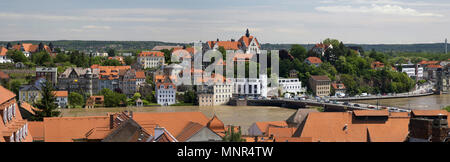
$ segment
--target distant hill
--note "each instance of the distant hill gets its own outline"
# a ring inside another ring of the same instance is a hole
[[[138,50],[151,50],[154,46],[161,45],[188,45],[185,43],[176,43],[156,41],[94,41],[72,40],[45,41],[33,40],[25,40],[23,41],[13,41],[9,43],[13,44],[17,44],[19,42],[24,43],[28,43],[39,44],[41,41],[45,44],[52,42],[55,47],[62,48],[66,50],[74,50],[87,51],[91,50],[95,51],[104,52],[110,48],[117,50],[125,51]],[[373,49],[377,51],[384,52],[421,52],[440,53],[444,53],[444,43],[432,43],[428,44],[345,44],[348,46],[358,46],[362,47],[365,51],[369,51]],[[268,50],[289,49],[293,44],[267,44],[261,44],[262,48]],[[311,44],[300,44],[308,49],[312,48],[315,45]],[[7,41],[0,41],[0,46],[6,46]]]

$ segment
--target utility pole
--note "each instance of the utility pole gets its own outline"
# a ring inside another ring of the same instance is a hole
[[[448,47],[447,49],[448,44],[447,41],[447,37],[445,40],[445,54],[449,53],[448,52]]]

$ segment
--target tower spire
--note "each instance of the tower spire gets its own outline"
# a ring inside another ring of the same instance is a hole
[[[249,37],[250,35],[248,28],[247,27],[246,33],[246,37]]]

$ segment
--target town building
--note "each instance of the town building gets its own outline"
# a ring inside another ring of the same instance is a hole
[[[96,94],[100,92],[99,83],[100,70],[96,68],[96,69],[87,68],[75,67],[68,67],[64,72],[59,75],[58,80],[58,86],[57,86],[59,90],[64,90],[68,91],[68,93],[72,92],[76,92],[82,94],[90,94],[88,95]]]
[[[99,90],[106,89],[104,88],[109,89],[113,91],[120,88],[120,78],[121,74],[123,75],[127,71],[131,69],[131,66],[103,66],[93,65],[92,64],[91,69],[98,69],[99,73],[98,72],[99,83],[98,87],[101,89]]]
[[[301,94],[306,92],[306,89],[302,87],[301,81],[297,78],[279,78],[278,80],[278,84],[281,89],[281,92],[284,93],[288,93]]]
[[[440,93],[448,93],[450,90],[450,65],[447,65],[441,69],[437,69],[437,81],[435,86],[436,90]]]
[[[246,96],[257,97],[261,96],[262,88],[262,84],[261,79],[257,78],[234,78],[233,81],[233,85],[234,91],[233,89],[233,94],[240,96]]]
[[[268,132],[267,132],[269,127],[273,127],[284,128],[288,127],[288,125],[286,121],[269,121],[267,122],[256,122],[251,125],[248,130],[248,135],[251,136],[268,136]]]
[[[30,132],[38,136],[33,136],[33,140],[37,141],[52,142],[215,142],[222,141],[222,135],[227,127],[215,116],[209,120],[202,112],[174,112],[152,113],[143,113],[123,112],[121,113],[114,113],[103,116],[69,117],[50,117],[46,118],[41,122],[33,122],[30,126]]]
[[[314,65],[316,67],[320,66],[321,63],[322,65],[322,60],[320,58],[316,57],[309,57],[305,59],[305,63],[307,63],[309,65]]]
[[[344,84],[342,83],[332,83],[331,86],[334,91],[336,96],[343,97],[346,95],[346,90],[347,90]]]
[[[331,82],[330,78],[327,77],[329,76],[311,76],[309,80],[309,85],[313,92],[315,96],[323,97],[325,96],[329,96],[331,92],[330,90],[331,88]]]
[[[408,136],[408,127],[410,118],[408,112],[388,112],[388,110],[353,110],[355,111],[343,112],[313,112],[309,113],[305,121],[299,125],[293,137],[312,138],[312,142],[405,142]]]
[[[319,56],[323,56],[325,55],[325,51],[329,49],[333,49],[333,46],[331,44],[329,45],[321,43],[317,44],[311,49],[313,53],[314,51],[314,53]]]
[[[377,61],[375,61],[371,63],[371,68],[374,69],[380,69],[384,67],[386,65],[384,63]]]
[[[36,79],[42,78],[46,78],[45,79],[52,82],[53,86],[56,86],[57,84],[58,74],[57,70],[58,71],[56,67],[47,68],[45,67],[37,67],[36,70]]]
[[[157,83],[155,89],[155,94],[157,99],[157,103],[163,106],[168,106],[176,103],[176,88],[175,84],[171,83]]]
[[[108,57],[108,60],[115,60],[119,61],[122,65],[125,65],[125,62],[123,57],[121,56],[116,56],[112,57]]]
[[[41,90],[41,86],[40,85],[32,84],[30,85],[22,85],[19,89],[19,101],[23,101],[32,103],[36,103],[41,97],[40,90]]]
[[[104,96],[90,96],[86,101],[85,108],[89,109],[94,108],[97,106],[99,107],[103,107],[104,105]]]
[[[0,112],[1,116],[0,129],[0,142],[31,142],[33,138],[29,131],[28,124],[27,120],[23,119],[20,112],[19,107],[15,99],[16,95],[12,92],[1,86],[0,87]]]
[[[55,96],[56,98],[56,102],[59,108],[67,108],[68,104],[68,91],[54,91]]]
[[[53,49],[50,48],[50,46],[45,45],[41,43],[38,45],[34,45],[30,43],[19,43],[17,44],[12,46],[12,49],[20,51],[27,57],[29,57],[34,53],[42,51],[46,51],[47,53],[51,54]]]
[[[293,69],[289,71],[289,78],[298,78],[298,71],[294,69]]]
[[[158,67],[164,65],[165,61],[165,57],[163,52],[157,51],[143,51],[138,55],[137,62],[138,62],[142,65],[144,69]]]
[[[13,61],[9,58],[7,56],[8,49],[7,49],[4,47],[0,47],[0,63],[12,63]]]
[[[448,116],[450,113],[444,110],[412,110],[411,115],[409,126],[409,133],[407,141],[410,142],[450,142],[450,130],[448,126],[449,121]]]
[[[422,65],[418,64],[398,64],[395,66],[401,66],[401,72],[407,73],[408,77],[419,80],[423,78],[424,69],[423,69]]]
[[[205,50],[217,50],[220,48],[218,47],[223,47],[226,51],[230,51],[235,52],[239,50],[241,50],[246,54],[260,54],[261,47],[256,37],[250,35],[248,28],[245,35],[241,37],[237,42],[233,38],[229,41],[220,41],[218,38],[217,41],[207,41],[206,44]]]
[[[146,76],[144,71],[138,71],[134,69],[130,69],[126,71],[122,70],[121,72],[125,73],[123,74],[119,74],[120,77],[119,82],[119,87],[122,91],[125,94],[129,97],[133,96],[135,93],[139,91],[139,87],[141,87],[141,85],[145,83]]]
[[[232,97],[233,89],[233,85],[231,81],[220,75],[214,75],[214,77],[204,78],[201,81],[204,85],[199,86],[197,90],[199,106],[213,106],[227,104],[230,100]],[[212,84],[207,84],[207,83],[211,83]]]

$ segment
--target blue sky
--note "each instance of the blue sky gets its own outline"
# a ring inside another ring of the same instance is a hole
[[[407,0],[316,0],[221,0],[164,0],[158,1],[148,0],[41,0],[0,0],[0,40],[120,40],[186,42],[214,40],[218,38],[221,40],[238,39],[247,29],[263,43],[315,43],[327,38],[335,38],[348,43],[421,43],[442,42],[445,37],[450,37],[450,2],[446,0],[429,0],[425,1]]]

